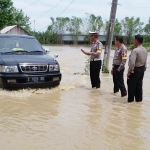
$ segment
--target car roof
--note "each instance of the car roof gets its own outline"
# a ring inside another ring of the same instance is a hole
[[[28,38],[36,38],[33,36],[31,36],[23,34],[0,34],[0,37],[15,37]]]

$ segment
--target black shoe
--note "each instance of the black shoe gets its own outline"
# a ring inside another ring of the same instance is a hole
[[[95,88],[97,86],[93,85],[92,84],[92,88]]]
[[[123,97],[127,96],[127,91],[123,91],[122,93],[121,91],[121,97]]]
[[[127,93],[126,93],[122,95],[120,96],[123,97],[127,96]]]
[[[142,102],[142,100],[134,100],[137,102]]]
[[[96,86],[96,88],[100,88],[100,84]]]

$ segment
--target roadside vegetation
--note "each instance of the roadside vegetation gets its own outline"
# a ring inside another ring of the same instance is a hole
[[[86,13],[84,18],[76,17],[77,16],[67,17],[60,17],[54,18],[51,16],[49,16],[51,22],[45,31],[34,31],[32,30],[30,24],[31,26],[30,17],[26,15],[25,15],[22,9],[18,9],[13,6],[13,2],[10,0],[1,0],[0,3],[0,30],[7,26],[14,25],[19,25],[32,34],[42,43],[40,44],[64,44],[62,40],[62,35],[65,34],[73,34],[74,36],[73,35],[74,44],[78,44],[78,35],[87,35],[85,40],[89,40],[87,44],[90,43],[88,35],[89,30],[93,31],[97,31],[102,35],[106,35],[107,33],[108,25],[108,21],[104,21],[101,16],[97,16],[93,14],[90,14]],[[140,19],[141,18],[130,17],[126,17],[121,20],[116,19],[115,21],[114,32],[114,38],[116,34],[117,35],[123,35],[125,40],[124,40],[126,45],[132,50],[134,48],[132,42],[133,44],[133,39],[135,34],[142,34],[144,37],[144,44],[143,44],[150,52],[150,18],[149,16],[148,21],[145,25]]]

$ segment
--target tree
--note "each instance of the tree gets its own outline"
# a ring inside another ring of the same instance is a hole
[[[127,39],[127,44],[131,44],[131,43],[133,36],[133,35],[141,33],[142,31],[143,22],[140,22],[140,18],[136,18],[136,20],[134,17],[128,18],[130,17],[127,17],[121,21],[123,29],[123,32]]]
[[[60,34],[64,34],[66,31],[68,26],[69,20],[69,18],[67,17],[57,17],[56,20],[52,17],[50,18],[52,22],[52,24],[48,27],[48,31],[50,29],[54,31],[55,33]]]
[[[87,12],[87,24],[88,28],[87,26],[88,31],[91,30],[91,31],[95,31],[100,32],[102,27],[103,27],[103,23],[102,18],[101,16],[96,16],[93,14],[88,14]]]
[[[55,36],[55,38],[57,38],[54,43],[57,41],[57,42],[62,43],[62,36],[61,35],[65,33],[67,31],[68,25],[70,18],[66,17],[58,17],[55,19],[52,17],[50,17],[52,23],[50,23],[52,24],[48,26],[47,31],[47,32],[51,33],[49,34]]]
[[[144,32],[150,36],[150,16],[149,19],[149,23],[145,25],[144,30]]]
[[[71,33],[75,35],[74,38],[74,43],[77,44],[77,39],[78,41],[77,36],[79,34],[81,34],[81,30],[82,20],[83,19],[73,16],[72,17],[70,20],[69,24],[68,29],[70,32]]]
[[[24,15],[23,11],[19,9],[14,8],[13,11],[14,19],[12,23],[13,24],[18,25],[24,28],[25,30],[30,31],[31,31],[30,24],[30,20],[29,22],[30,18],[28,16]]]
[[[13,11],[14,9],[13,4],[11,0],[0,0],[0,30],[4,28],[5,26],[10,25],[12,24],[10,23],[12,23],[14,18]]]
[[[115,20],[114,31],[114,36],[119,35],[121,35],[122,30],[122,26],[120,22],[119,23],[118,19]]]

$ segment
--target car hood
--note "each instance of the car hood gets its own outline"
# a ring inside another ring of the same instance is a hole
[[[1,55],[0,58],[1,59],[0,63],[3,63],[5,65],[16,65],[20,63],[32,63],[30,64],[36,63],[41,64],[45,63],[43,64],[48,64],[53,63],[51,64],[58,62],[51,57],[52,56],[45,55]]]

